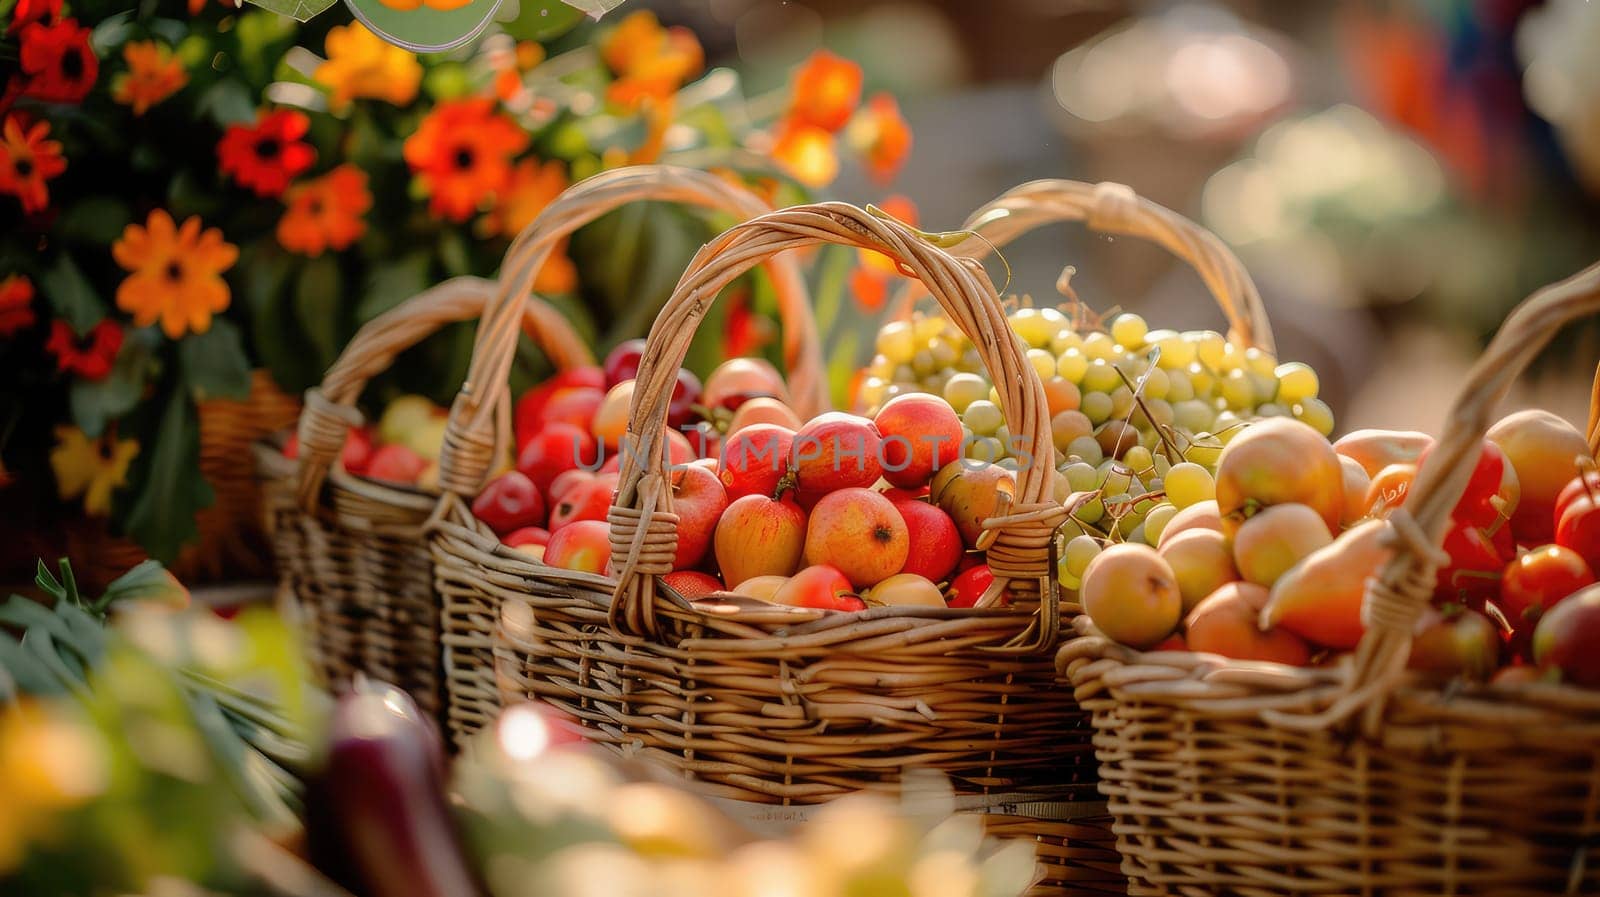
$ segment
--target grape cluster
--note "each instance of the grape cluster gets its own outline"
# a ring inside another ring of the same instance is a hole
[[[1095,491],[1097,497],[1076,511],[1062,546],[1061,573],[1065,586],[1074,587],[1093,552],[1107,541],[1157,542],[1163,528],[1182,507],[1212,498],[1212,474],[1223,447],[1249,420],[1290,415],[1328,436],[1335,426],[1331,409],[1317,397],[1320,383],[1314,369],[1300,362],[1279,363],[1269,352],[1232,344],[1216,331],[1151,330],[1139,314],[1118,314],[1103,329],[1078,328],[1058,309],[1023,307],[1012,312],[1008,319],[1045,386],[1054,445],[1054,466],[1071,491]],[[868,413],[896,395],[915,391],[942,395],[962,417],[967,457],[1016,468],[1019,454],[1033,447],[1014,443],[976,349],[959,329],[941,315],[919,315],[911,320],[890,322],[880,329],[859,398]]]

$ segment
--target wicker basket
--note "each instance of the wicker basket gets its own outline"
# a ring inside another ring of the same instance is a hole
[[[364,326],[329,370],[322,385],[308,390],[298,427],[299,461],[284,457],[281,439],[255,444],[257,469],[263,480],[264,503],[279,569],[279,601],[303,627],[308,656],[324,683],[335,688],[359,671],[409,690],[424,710],[436,714],[443,708],[439,672],[439,623],[423,527],[437,500],[431,493],[352,476],[334,465],[350,428],[363,422],[355,404],[368,379],[392,365],[394,357],[447,324],[478,318],[496,291],[494,281],[466,277],[453,279],[410,299]],[[527,331],[559,369],[594,363],[584,343],[557,310],[530,296],[522,306],[517,332]],[[495,432],[498,440],[510,439],[508,424]],[[503,440],[497,458],[506,455]]]
[[[1132,894],[1149,895],[1544,895],[1600,893],[1600,863],[1588,853],[1600,835],[1600,693],[1555,684],[1435,686],[1405,673],[1412,627],[1432,595],[1440,542],[1472,469],[1496,402],[1563,323],[1600,311],[1599,264],[1536,294],[1513,312],[1471,373],[1390,532],[1395,556],[1368,585],[1365,635],[1351,662],[1332,668],[1306,669],[1181,652],[1139,653],[1109,642],[1082,618],[1074,622],[1085,636],[1063,646],[1057,662],[1094,716],[1096,750]],[[1600,448],[1596,422],[1590,421],[1591,449]]]
[[[733,228],[701,249],[650,332],[628,434],[639,450],[623,453],[622,485],[610,518],[616,579],[552,568],[500,547],[459,496],[444,496],[433,542],[441,592],[498,612],[495,648],[500,693],[507,702],[536,696],[581,719],[590,738],[623,754],[662,762],[713,796],[751,804],[791,806],[773,819],[804,815],[803,806],[862,790],[893,790],[906,767],[931,766],[949,774],[974,811],[992,813],[997,831],[1009,826],[1015,806],[1093,797],[1084,715],[1055,687],[1049,657],[1069,608],[1054,598],[1052,534],[1067,512],[1049,499],[1050,470],[1039,465],[1021,474],[1017,502],[992,524],[988,557],[998,582],[976,610],[877,608],[853,615],[738,602],[689,605],[657,586],[675,551],[676,531],[659,450],[672,377],[709,302],[733,278],[778,252],[828,242],[883,251],[929,285],[947,314],[971,336],[1000,387],[1009,425],[1037,447],[1050,440],[1043,389],[1011,333],[992,286],[976,262],[959,262],[905,227],[844,204],[826,203],[774,212]],[[1108,845],[1060,876],[1112,893],[1121,886]],[[999,592],[1009,582],[1014,604],[999,607]]]

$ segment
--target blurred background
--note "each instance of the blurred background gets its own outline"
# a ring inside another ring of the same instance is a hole
[[[854,202],[880,202],[894,193],[913,197],[924,229],[955,229],[970,211],[1008,188],[1035,177],[1117,181],[1214,229],[1237,251],[1259,284],[1276,328],[1281,358],[1311,362],[1344,431],[1366,425],[1437,430],[1458,378],[1507,311],[1530,291],[1600,258],[1600,27],[1600,5],[1581,0],[1409,0],[1331,4],[1082,2],[1042,0],[848,2],[844,0],[633,0],[627,8],[653,8],[665,23],[691,26],[706,45],[707,63],[738,69],[751,93],[783,84],[784,75],[820,45],[863,63],[868,88],[894,91],[915,134],[915,148],[898,178],[886,187],[847,167],[831,192]],[[1011,290],[1048,303],[1063,265],[1077,266],[1073,284],[1086,303],[1139,311],[1157,327],[1220,326],[1220,318],[1196,276],[1155,247],[1093,236],[1077,225],[1048,228],[1005,249]],[[1537,402],[1577,421],[1586,414],[1597,342],[1588,327],[1549,350],[1514,402]]]

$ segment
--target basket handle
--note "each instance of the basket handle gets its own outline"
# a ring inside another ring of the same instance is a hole
[[[323,484],[335,459],[339,457],[350,429],[362,424],[362,414],[354,405],[369,380],[391,366],[396,356],[448,324],[480,318],[495,289],[495,282],[475,277],[457,277],[424,291],[364,324],[326,373],[322,385],[308,389],[297,430],[300,447],[297,498],[308,514],[315,507]],[[531,335],[558,369],[594,364],[586,345],[561,313],[535,296],[528,295],[521,310],[520,329]],[[508,428],[501,426],[497,438],[501,445],[510,437]]]
[[[509,387],[508,377],[515,350],[516,320],[515,297],[526,295],[544,262],[558,242],[582,226],[619,207],[635,201],[670,201],[727,212],[744,221],[769,210],[769,206],[747,189],[706,172],[664,165],[640,165],[606,171],[571,186],[553,201],[513,240],[502,263],[499,293],[480,327],[467,377],[451,409],[440,460],[440,486],[463,497],[475,494],[493,464],[494,408],[506,399]],[[818,333],[803,280],[793,259],[775,259],[769,268],[778,299],[791,392],[799,412],[808,415],[827,409],[826,382]]]
[[[973,341],[1000,394],[1000,404],[1011,431],[1039,451],[1036,457],[1051,457],[1051,434],[1044,388],[1012,332],[994,287],[977,261],[954,258],[904,224],[841,202],[824,202],[775,211],[733,227],[700,248],[649,333],[642,357],[622,453],[620,486],[609,514],[612,561],[618,576],[608,619],[620,633],[656,634],[658,601],[670,600],[657,589],[657,576],[670,572],[677,543],[677,517],[672,511],[671,487],[663,447],[669,400],[677,369],[704,314],[722,288],[755,265],[783,251],[829,243],[879,251],[926,285],[952,321]],[[1053,647],[1061,616],[1050,582],[1049,548],[1053,531],[1066,511],[1051,500],[1051,465],[1029,463],[1018,474],[1017,495],[1009,510],[984,522],[993,539],[987,553],[996,580],[978,606],[992,606],[1008,583],[1025,594],[1044,596],[1036,622],[1006,646],[1021,652]]]
[[[1482,441],[1493,422],[1492,412],[1508,392],[1513,381],[1568,321],[1600,313],[1600,262],[1534,293],[1511,312],[1477,363],[1471,368],[1446,420],[1441,437],[1428,454],[1403,505],[1390,515],[1393,556],[1368,583],[1363,612],[1368,628],[1357,648],[1350,681],[1328,709],[1312,717],[1275,714],[1273,720],[1303,727],[1321,727],[1336,724],[1362,711],[1367,732],[1375,732],[1387,697],[1401,681],[1409,656],[1413,626],[1433,596],[1436,568],[1444,559],[1441,545],[1455,507],[1465,489],[1478,458]],[[1600,379],[1596,380],[1590,408],[1600,405]],[[1590,427],[1590,448],[1594,450],[1594,427]]]
[[[981,259],[994,250],[1041,226],[1056,222],[1081,221],[1093,232],[1138,237],[1158,244],[1194,268],[1229,322],[1229,341],[1275,353],[1275,343],[1265,309],[1256,286],[1237,256],[1212,232],[1168,208],[1137,195],[1130,187],[1112,181],[1095,184],[1070,180],[1048,179],[1029,182],[1007,191],[974,212],[962,227],[976,234],[949,250],[955,255]],[[900,309],[902,316],[910,311],[908,300]]]

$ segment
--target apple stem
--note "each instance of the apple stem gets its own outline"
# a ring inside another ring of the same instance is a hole
[[[788,469],[780,478],[770,498],[774,501],[780,500],[784,493],[792,490],[797,492],[797,473],[792,469]]]

